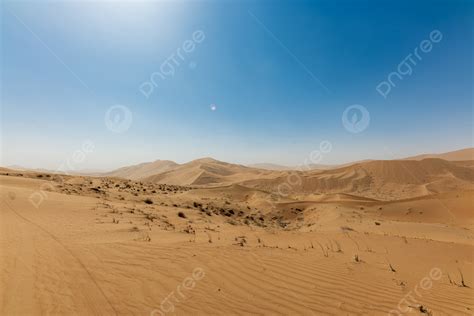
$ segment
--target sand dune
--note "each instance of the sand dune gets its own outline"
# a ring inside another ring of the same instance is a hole
[[[294,170],[268,170],[269,168],[260,169],[222,162],[209,158],[204,158],[180,165],[167,161],[161,161],[123,168],[104,175],[156,183],[203,187],[210,186],[225,186],[233,184],[239,184],[273,193],[283,191],[290,195],[318,193],[344,193],[364,197],[383,200],[395,200],[456,190],[473,189],[472,182],[474,178],[474,160],[469,161],[463,160],[449,161],[437,158],[427,158],[419,160],[370,160],[346,165],[336,168],[300,171]],[[472,150],[469,149],[443,154],[446,158],[457,159],[465,158]]]
[[[130,315],[248,315],[472,315],[474,307],[473,288],[474,215],[472,209],[474,198],[473,164],[468,161],[453,162],[437,159],[382,161],[369,161],[331,170],[299,171],[271,171],[230,164],[207,158],[180,165],[167,162],[157,162],[133,168],[125,168],[109,177],[76,176],[0,168],[0,315]],[[287,191],[277,187],[285,183],[293,183]],[[161,168],[167,171],[143,178]],[[121,177],[136,177],[137,181]]]
[[[293,167],[280,165],[271,163],[258,163],[254,164],[251,164],[247,166],[249,167],[258,169],[271,170],[277,171],[288,170],[296,170],[297,168],[298,167]]]
[[[474,160],[474,148],[465,148],[467,149],[463,149],[455,151],[438,154],[424,154],[406,158],[404,159],[409,160],[421,160],[429,158],[436,158],[451,161],[466,161],[470,160],[470,161]]]
[[[38,210],[27,199],[48,177],[35,174],[16,174],[9,171],[9,176],[1,176],[1,202],[0,239],[2,247],[0,288],[9,290],[0,296],[0,311],[2,315],[25,314],[120,314],[155,315],[164,309],[177,314],[354,314],[386,315],[398,309],[415,314],[423,310],[432,314],[469,315],[474,307],[472,289],[461,285],[472,286],[472,226],[465,226],[474,219],[468,202],[474,197],[473,192],[460,192],[397,202],[381,202],[344,194],[329,195],[317,201],[278,200],[273,211],[259,213],[255,203],[268,198],[268,193],[239,185],[194,189],[106,178],[69,177],[64,181],[57,181]],[[450,207],[459,222],[449,220],[445,212],[434,204],[435,198]],[[183,288],[183,282],[198,268],[202,272],[191,288]],[[419,283],[427,276],[430,284],[422,290]],[[152,198],[153,204],[143,203],[145,197]],[[187,218],[176,216],[180,210]],[[174,293],[171,303],[165,299]],[[412,299],[403,301],[410,292]]]
[[[208,158],[200,159],[181,165],[169,171],[161,173],[141,179],[148,182],[174,184],[181,185],[199,185],[203,186],[210,185],[226,185],[240,182],[246,179],[272,176],[272,172],[223,162]]]
[[[404,158],[404,160],[421,160],[429,158],[436,158],[445,160],[450,161],[474,161],[474,148],[467,148],[463,149],[439,154],[423,154],[410,157]],[[356,164],[361,163],[373,161],[370,159],[365,159],[367,160],[353,161],[348,163],[340,164],[312,164],[304,166],[303,170],[327,170],[345,167]],[[302,170],[302,166],[287,166],[269,163],[255,163],[247,166],[254,168],[262,169],[279,171],[288,170]]]
[[[135,180],[143,179],[152,175],[168,171],[173,169],[179,166],[178,164],[172,161],[166,160],[159,160],[152,162],[144,163],[137,165],[125,167],[106,173],[102,174],[102,176],[119,177],[128,179]]]
[[[269,191],[278,191],[282,188],[289,188],[289,194],[309,193],[346,193],[383,200],[393,200],[454,190],[473,189],[474,169],[468,166],[463,166],[439,159],[426,159],[421,161],[406,161],[402,160],[386,161],[372,161],[353,165],[346,167],[330,170],[314,172],[296,172],[291,175],[284,174],[272,179],[253,179],[245,181],[241,184]]]
[[[261,169],[278,171],[291,170],[295,171],[316,170],[327,170],[339,168],[348,166],[359,163],[372,161],[369,159],[364,160],[340,164],[309,164],[297,166],[285,166],[276,164],[268,163],[262,163],[252,164],[248,165],[249,167]]]

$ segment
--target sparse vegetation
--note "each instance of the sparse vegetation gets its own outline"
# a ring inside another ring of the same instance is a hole
[[[462,269],[458,269],[458,270],[460,274],[461,280],[461,285],[459,286],[463,287],[467,287],[466,288],[468,287],[465,283],[463,274],[461,270]]]
[[[319,245],[324,257],[328,257],[329,256],[328,251],[328,250],[324,248],[322,244],[318,241],[315,242]]]
[[[138,238],[134,239],[137,241],[151,242],[151,238],[149,234],[147,233],[149,232],[144,231],[143,233],[142,231]]]
[[[422,305],[418,305],[420,306],[418,308],[420,312],[431,316],[432,314],[427,308]]]
[[[391,271],[395,273],[396,271],[392,265],[390,264],[392,263],[389,263],[389,267]]]
[[[208,232],[206,232],[206,233],[208,237],[208,243],[213,243],[212,237],[210,233]]]
[[[354,231],[354,229],[348,226],[342,226],[340,227],[343,232],[350,231]]]

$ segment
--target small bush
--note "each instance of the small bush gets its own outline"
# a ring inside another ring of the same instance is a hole
[[[186,216],[183,212],[179,211],[181,212],[178,212],[178,216],[182,218],[186,218]]]
[[[153,201],[150,199],[148,198],[143,201],[147,204],[153,204]]]

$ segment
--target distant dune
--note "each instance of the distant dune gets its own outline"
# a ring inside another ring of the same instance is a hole
[[[271,176],[272,172],[270,171],[252,168],[240,165],[232,164],[219,161],[209,158],[203,158],[181,165],[168,171],[144,178],[141,180],[157,183],[161,183],[181,185],[199,185],[203,186],[210,185],[226,185],[241,182],[248,179],[261,178],[259,177]]]
[[[335,165],[327,164],[305,164],[297,166],[285,166],[276,164],[268,163],[260,163],[248,165],[249,167],[261,169],[277,171],[292,170],[304,171],[311,170],[327,170],[334,169],[351,165],[362,162],[372,161],[370,160],[362,160],[360,161],[351,162],[343,164],[333,164]]]
[[[261,169],[278,171],[289,170],[311,170],[315,169],[320,170],[326,170],[339,168],[348,166],[359,163],[372,161],[370,158],[365,160],[355,161],[342,164],[313,164],[302,166],[289,166],[281,165],[270,163],[260,163],[252,164],[248,165],[249,167]],[[474,160],[474,148],[467,148],[463,149],[439,154],[424,154],[403,158],[403,160],[420,160],[428,158],[437,158],[446,160],[451,161],[465,161]]]
[[[258,163],[254,164],[251,164],[246,166],[253,168],[268,170],[273,170],[277,171],[286,170],[293,170],[297,168],[293,167],[292,167],[275,164],[269,163]]]
[[[393,200],[450,191],[457,189],[473,189],[474,171],[472,167],[465,166],[439,159],[425,159],[420,161],[410,161],[400,160],[386,161],[382,160],[360,163],[346,167],[323,171],[296,172],[292,175],[286,173],[272,179],[254,179],[243,182],[244,185],[269,191],[289,190],[290,194],[306,193],[346,193],[383,200]]]
[[[474,178],[474,160],[466,160],[474,149],[466,149],[458,151],[436,155],[423,155],[427,156],[437,156],[449,158],[454,161],[449,161],[438,158],[417,159],[424,156],[418,156],[401,160],[369,160],[328,168],[308,168],[302,171],[271,164],[261,164],[246,166],[228,163],[209,158],[198,159],[181,165],[170,161],[158,161],[122,168],[102,175],[163,184],[196,186],[197,187],[211,187],[238,184],[253,188],[270,192],[288,191],[287,194],[298,194],[323,193],[328,194],[341,193],[379,200],[395,200],[440,193],[462,189],[472,189]]]
[[[463,149],[455,151],[437,154],[424,154],[411,157],[405,158],[405,160],[420,160],[428,158],[437,158],[446,160],[451,161],[463,161],[474,160],[474,148],[465,148],[467,149]]]
[[[102,176],[117,177],[135,180],[143,179],[153,175],[171,170],[179,166],[178,164],[172,161],[166,160],[156,160],[158,161],[144,163],[137,165],[124,167],[107,173],[102,174]]]

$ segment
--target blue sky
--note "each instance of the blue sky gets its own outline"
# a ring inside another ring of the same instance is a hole
[[[333,164],[368,158],[387,159],[429,152],[442,152],[473,146],[473,1],[361,1],[225,1],[109,2],[87,1],[2,1],[1,12],[2,164],[56,169],[87,141],[94,142],[94,150],[73,166],[78,169],[112,169],[120,166],[159,159],[168,159],[181,162],[207,156],[226,161],[240,163],[270,162],[298,166],[325,140],[332,142],[332,150],[322,156],[321,163]],[[410,75],[404,75],[384,98],[375,89],[424,40],[428,40],[435,29],[443,35],[440,41],[432,44],[432,50],[421,54]],[[341,119],[345,109],[354,104],[363,105],[371,115],[369,125],[359,133],[352,133],[344,127]],[[114,104],[129,108],[133,119],[128,128],[117,133],[107,128],[104,120],[107,112]],[[181,58],[173,65],[174,75],[160,75],[160,67],[179,52]],[[157,79],[151,94],[147,97],[139,90],[154,72]],[[192,35],[202,31],[203,41],[194,41]],[[193,42],[193,50],[182,52],[189,41]]]

